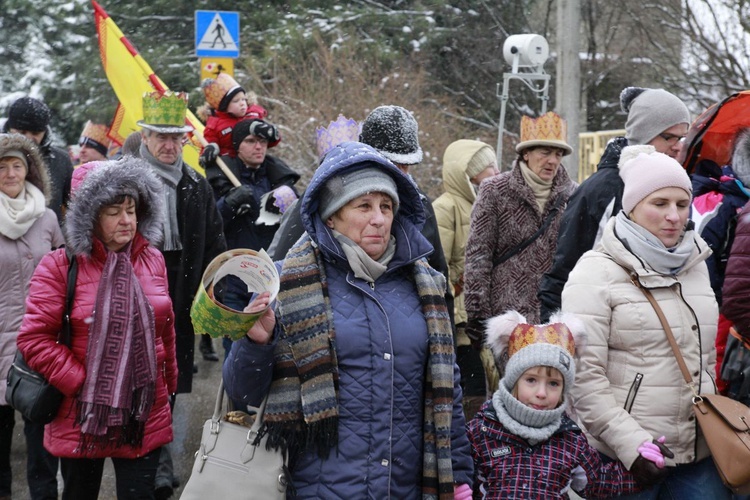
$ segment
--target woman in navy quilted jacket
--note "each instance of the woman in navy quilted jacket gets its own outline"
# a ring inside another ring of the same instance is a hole
[[[470,498],[473,469],[461,406],[461,394],[448,313],[444,299],[445,280],[425,262],[433,247],[418,232],[425,218],[419,195],[412,181],[370,146],[346,141],[329,152],[316,172],[300,204],[305,232],[280,265],[281,288],[276,303],[232,350],[223,370],[226,389],[237,406],[257,406],[268,393],[265,422],[270,444],[288,451],[293,493],[296,498]],[[269,302],[264,293],[247,308],[255,311]]]

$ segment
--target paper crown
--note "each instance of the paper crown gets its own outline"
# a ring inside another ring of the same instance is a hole
[[[183,92],[161,91],[152,91],[144,94],[142,103],[143,107],[143,119],[137,122],[138,125],[153,131],[164,133],[182,133],[192,131],[193,127],[185,124],[188,98],[188,94]]]
[[[234,97],[238,91],[244,91],[236,80],[226,73],[219,73],[216,78],[208,78],[204,79],[201,86],[206,100],[211,107],[218,110],[222,110],[222,101],[227,98],[224,108],[229,104],[229,100]]]
[[[319,127],[316,131],[317,138],[316,143],[318,156],[321,158],[334,147],[343,142],[359,140],[359,124],[353,119],[348,119],[339,113],[337,120],[331,122],[327,128]]]
[[[89,120],[86,123],[79,139],[79,146],[89,146],[101,153],[102,155],[107,156],[111,141],[109,137],[108,138],[109,129],[106,125],[100,124],[96,124]]]
[[[550,146],[559,148],[564,150],[564,155],[572,154],[572,147],[566,142],[567,134],[567,123],[557,114],[551,111],[537,118],[532,118],[524,115],[521,119],[520,134],[520,142],[516,146],[516,152],[520,152],[527,148],[537,146]]]
[[[548,324],[533,325],[527,323],[523,315],[515,311],[510,311],[490,319],[487,323],[487,344],[497,356],[507,351],[508,356],[511,357],[527,346],[538,344],[550,344],[560,347],[573,356],[582,351],[585,346],[586,340],[585,328],[581,320],[571,314],[561,313],[553,314]]]

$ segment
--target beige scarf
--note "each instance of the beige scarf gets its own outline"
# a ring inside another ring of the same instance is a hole
[[[16,240],[25,235],[35,221],[45,213],[46,209],[44,194],[33,184],[26,182],[25,187],[16,198],[11,198],[0,191],[0,234],[12,240]]]
[[[531,188],[538,206],[540,213],[543,213],[551,192],[554,178],[548,181],[542,179],[529,168],[526,162],[521,161],[519,162],[521,173],[527,185]]]

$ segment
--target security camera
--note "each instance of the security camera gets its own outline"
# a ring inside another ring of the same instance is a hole
[[[521,34],[509,36],[505,41],[503,47],[503,54],[506,62],[513,67],[513,72],[517,72],[518,67],[541,67],[545,63],[549,56],[549,47],[548,43],[544,37],[536,34]]]

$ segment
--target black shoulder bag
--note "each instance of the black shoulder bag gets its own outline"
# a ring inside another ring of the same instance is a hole
[[[545,219],[543,223],[533,235],[519,244],[513,247],[497,258],[493,260],[493,267],[496,267],[508,260],[522,251],[534,242],[539,237],[544,233],[551,223],[555,215],[564,201],[565,197],[561,195],[558,198]]]
[[[63,399],[63,394],[56,388],[47,382],[42,375],[28,367],[20,351],[16,351],[14,359],[7,376],[6,401],[10,406],[21,413],[23,417],[34,423],[45,424],[51,422],[55,417]],[[67,285],[66,306],[63,317],[61,329],[58,335],[58,342],[69,347],[71,334],[70,329],[70,315],[74,296],[77,273],[77,258],[66,249],[66,254],[69,264],[67,278]]]

